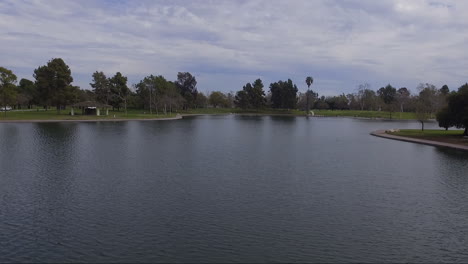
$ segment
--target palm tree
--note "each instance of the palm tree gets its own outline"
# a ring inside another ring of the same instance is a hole
[[[310,89],[309,91],[311,84],[312,86],[313,80],[313,78],[309,76],[307,76],[305,81],[308,87],[307,93],[306,96],[307,103],[306,112],[308,116],[310,111],[310,104],[309,106],[310,99],[309,101]]]

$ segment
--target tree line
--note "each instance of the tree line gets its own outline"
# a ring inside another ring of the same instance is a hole
[[[113,76],[107,77],[103,71],[97,71],[92,74],[91,90],[83,89],[72,84],[73,80],[72,73],[68,65],[60,58],[55,58],[34,70],[33,80],[23,78],[17,83],[17,76],[10,70],[0,66],[0,98],[2,107],[11,106],[18,109],[41,107],[48,111],[52,106],[56,108],[58,113],[67,107],[81,101],[95,101],[109,106],[118,111],[123,110],[127,112],[127,108],[144,109],[151,113],[170,113],[181,109],[185,110],[194,108],[219,107],[227,108],[238,107],[244,109],[260,109],[266,107],[292,109],[296,109],[298,100],[297,94],[298,88],[290,79],[286,81],[280,81],[270,84],[270,91],[266,96],[263,87],[263,82],[259,79],[245,85],[241,91],[225,93],[218,91],[213,91],[208,96],[198,91],[196,78],[190,72],[179,72],[175,81],[167,80],[163,75],[148,75],[136,84],[129,86],[127,77],[120,72],[116,72]]]
[[[464,136],[468,136],[468,83],[465,83],[456,91],[451,92],[448,96],[446,105],[438,112],[436,117],[440,127],[447,129],[451,127],[464,128]]]
[[[160,75],[148,75],[137,83],[129,87],[127,77],[119,72],[108,78],[102,71],[97,71],[92,74],[91,90],[81,89],[77,86],[72,85],[73,79],[69,66],[60,58],[55,58],[34,70],[34,80],[22,79],[18,82],[15,74],[10,70],[0,66],[0,98],[2,107],[11,106],[15,108],[29,108],[40,106],[47,110],[51,107],[56,107],[58,113],[67,106],[83,101],[95,101],[108,105],[117,110],[132,108],[148,110],[149,113],[166,114],[183,109],[214,107],[230,108],[235,107],[243,109],[258,110],[263,108],[286,109],[300,109],[309,113],[309,109],[388,111],[390,119],[395,112],[414,112],[424,130],[424,123],[429,119],[437,118],[440,126],[446,128],[453,127],[464,128],[467,136],[468,119],[467,108],[468,84],[463,85],[456,91],[450,91],[447,85],[437,88],[434,84],[422,83],[417,86],[415,95],[405,87],[397,88],[389,84],[376,90],[366,83],[358,85],[356,92],[334,96],[320,96],[309,87],[313,84],[313,77],[306,77],[305,82],[308,88],[305,93],[300,93],[291,79],[270,83],[266,93],[262,79],[257,79],[251,83],[246,83],[239,91],[226,93],[219,91],[211,92],[208,96],[198,91],[196,78],[190,72],[178,72],[176,81],[171,81]]]
[[[136,84],[129,86],[127,77],[120,72],[116,72],[113,76],[108,77],[101,71],[97,71],[92,74],[91,90],[81,89],[73,84],[73,78],[69,66],[60,58],[53,58],[46,65],[40,66],[34,70],[33,80],[23,78],[18,83],[17,76],[10,70],[0,66],[0,99],[2,108],[9,106],[19,109],[38,107],[42,107],[47,110],[55,106],[58,113],[67,106],[84,101],[95,101],[109,106],[118,111],[122,109],[127,112],[127,108],[147,109],[151,112],[160,113],[168,113],[182,109],[206,107],[211,103],[214,107],[233,107],[228,101],[234,101],[233,95],[225,97],[224,93],[216,92],[211,93],[209,98],[202,93],[198,92],[196,78],[188,72],[179,72],[175,81],[166,80],[162,75],[156,76],[152,75],[144,77],[141,81]]]

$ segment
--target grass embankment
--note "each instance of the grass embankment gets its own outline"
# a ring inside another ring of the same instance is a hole
[[[305,115],[304,111],[295,110],[279,109],[249,109],[227,108],[199,108],[197,109],[191,109],[187,111],[179,111],[180,114],[247,114],[270,115],[290,115],[294,116]]]
[[[383,111],[372,111],[350,110],[313,110],[316,115],[331,116],[357,117],[362,118],[373,118],[386,119],[407,120],[416,119],[415,114],[410,112],[402,112],[404,113],[396,112],[391,113]]]
[[[423,130],[425,131],[409,129],[404,129],[397,132],[392,132],[387,134],[399,136],[428,140],[447,143],[466,145],[468,146],[468,139],[463,137],[463,130]]]
[[[5,116],[5,112],[0,112],[0,121],[5,120],[13,121],[14,120],[24,121],[33,120],[95,120],[118,119],[143,119],[166,118],[172,118],[176,116],[176,113],[166,115],[162,114],[158,114],[158,115],[154,113],[151,115],[142,110],[128,110],[126,114],[123,110],[119,111],[110,111],[108,116],[102,115],[106,113],[103,111],[101,112],[102,116],[85,115],[81,115],[81,111],[75,109],[75,115],[73,116],[70,115],[70,109],[61,110],[60,114],[57,114],[57,111],[53,109],[47,111],[40,109],[41,110],[25,111],[8,111]]]
[[[99,116],[92,116],[80,115],[81,111],[76,109],[74,116],[69,115],[70,109],[68,108],[57,114],[57,110],[53,109],[47,111],[40,109],[20,111],[7,111],[6,115],[0,111],[0,120],[21,120],[25,121],[30,120],[93,120],[118,119],[144,119],[167,118],[175,117],[177,113],[174,113],[165,115],[161,113],[156,114],[154,111],[151,116],[147,110],[128,109],[127,114],[122,110],[118,111],[110,111],[108,116],[103,115]],[[200,108],[198,109],[191,109],[187,111],[179,111],[180,114],[228,114],[232,113],[237,114],[281,115],[301,116],[305,115],[305,111],[281,109],[248,109],[226,108]],[[342,110],[313,110],[316,115],[330,117],[348,117],[371,118],[377,118],[390,119],[390,112],[372,111]],[[393,113],[391,118],[396,120],[405,119],[415,119],[414,113]],[[103,110],[100,114],[104,114]]]
[[[365,118],[386,119],[390,119],[401,120],[407,120],[416,119],[414,113],[410,113],[406,112],[405,113],[393,112],[390,116],[390,112],[378,111],[371,111],[349,110],[313,110],[314,114],[319,116],[334,117],[354,117]],[[181,111],[182,114],[227,114],[231,113],[240,114],[253,114],[276,115],[285,115],[304,116],[305,112],[300,110],[274,109],[247,109],[225,108],[204,108],[202,109],[195,109],[188,111]]]

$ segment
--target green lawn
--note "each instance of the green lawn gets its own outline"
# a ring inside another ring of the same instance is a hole
[[[123,110],[119,111],[109,111],[109,116],[102,115],[100,116],[94,116],[80,115],[81,111],[75,109],[75,115],[73,116],[69,115],[70,109],[61,110],[59,115],[55,109],[46,111],[42,109],[37,110],[29,111],[14,111],[0,112],[0,121],[3,120],[84,120],[109,119],[113,118],[118,119],[141,119],[162,118],[176,117],[175,113],[166,115],[162,114],[156,115],[154,112],[152,115],[142,110],[135,110],[131,109],[127,111],[127,115]],[[101,114],[105,114],[105,112],[101,110]]]
[[[255,114],[276,115],[305,115],[304,111],[293,110],[281,109],[273,109],[269,108],[261,109],[249,109],[229,108],[201,108],[197,109],[191,109],[187,111],[181,111],[178,113],[185,114],[228,114],[232,113],[239,114]]]
[[[147,110],[143,110],[129,109],[126,115],[123,110],[119,111],[109,111],[109,116],[86,116],[80,115],[81,110],[75,110],[76,116],[69,116],[70,110],[68,107],[66,110],[62,110],[59,115],[55,109],[46,111],[42,109],[37,109],[30,111],[7,111],[6,114],[0,111],[0,121],[3,120],[83,120],[106,119],[112,118],[121,119],[140,119],[163,118],[173,117],[177,114],[175,113],[165,115],[161,113],[156,114],[154,111],[151,116]],[[231,113],[242,114],[286,115],[303,116],[306,112],[293,109],[248,109],[226,108],[202,108],[198,109],[191,109],[187,111],[179,111],[180,114],[227,114]],[[390,118],[390,113],[378,111],[335,110],[313,110],[316,115],[331,117],[338,117],[336,116],[347,117],[376,118]],[[414,113],[397,113],[392,114],[392,119],[415,119]]]
[[[398,112],[393,112],[393,113],[382,111],[372,111],[350,110],[313,110],[316,115],[331,116],[343,116],[350,117],[373,118],[379,118],[390,119],[390,117],[393,119],[415,119],[415,114],[406,112],[402,113]]]
[[[203,109],[193,109],[189,111],[181,111],[181,113],[194,114],[226,114],[230,113],[243,114],[255,114],[278,115],[296,115],[301,116],[306,115],[304,111],[293,109],[273,109],[269,108],[261,109],[248,109],[226,108],[205,108]],[[331,117],[350,117],[373,118],[377,118],[390,119],[390,112],[376,111],[343,110],[313,110],[315,115]],[[393,119],[415,119],[415,113],[403,113],[395,112],[391,115]]]
[[[468,140],[463,137],[463,130],[457,130],[453,129],[447,131],[443,129],[435,130],[426,130],[422,131],[419,129],[416,130],[412,129],[404,129],[397,132],[388,133],[390,134],[400,136],[415,138],[443,142],[457,144],[468,145]]]

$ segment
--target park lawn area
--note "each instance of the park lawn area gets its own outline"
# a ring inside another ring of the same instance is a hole
[[[268,108],[265,108],[261,109],[234,109],[233,113],[242,114],[250,114],[271,115],[286,115],[301,116],[305,116],[305,111],[301,111],[294,109],[278,109]]]
[[[194,108],[196,109],[182,110],[178,110],[178,113],[183,114],[203,115],[206,114],[227,114],[234,113],[239,109],[231,108]]]
[[[305,115],[306,112],[292,109],[274,109],[270,108],[252,109],[228,108],[198,108],[196,109],[192,109],[179,111],[180,114],[248,114],[271,115]]]
[[[226,108],[200,108],[198,109],[191,109],[187,111],[180,111],[181,114],[228,114],[232,113],[237,114],[248,114],[271,115],[282,115],[303,116],[306,114],[305,111],[294,109],[274,109],[270,108],[252,109]],[[314,109],[313,111],[315,115],[321,116],[332,117],[352,117],[371,118],[375,118],[390,119],[390,112],[378,111],[371,111],[349,110],[318,110]],[[415,113],[408,113],[392,112],[392,119],[402,119],[406,120],[415,119]]]
[[[75,109],[76,116],[70,116],[70,107],[58,113],[54,108],[47,111],[43,109],[39,109],[20,111],[14,110],[5,112],[0,112],[0,120],[21,120],[25,121],[30,120],[96,120],[113,119],[115,114],[115,119],[142,119],[165,118],[175,117],[177,113],[190,115],[191,114],[197,115],[210,114],[247,114],[270,115],[280,115],[305,116],[305,111],[293,109],[274,109],[270,108],[256,109],[221,108],[201,108],[185,110],[179,110],[178,112],[165,115],[160,112],[156,114],[155,110],[151,116],[147,110],[137,109],[128,109],[126,115],[123,109],[119,111],[109,111],[109,116],[102,115],[100,116],[88,116],[80,115],[80,110]],[[390,112],[374,111],[344,110],[313,110],[315,115],[330,117],[348,117],[375,118],[390,119]],[[391,119],[415,119],[414,113],[404,113],[394,112]]]
[[[427,130],[427,129],[423,131],[419,129],[404,129],[397,132],[392,132],[388,134],[399,136],[414,138],[429,140],[435,141],[455,144],[468,145],[468,139],[463,137],[463,130],[447,130],[442,129],[436,130]]]
[[[143,119],[164,118],[168,118],[175,117],[176,113],[169,114],[165,115],[160,113],[157,116],[154,112],[152,115],[142,110],[129,109],[126,115],[123,110],[119,111],[110,111],[108,116],[103,115],[99,116],[85,115],[80,115],[81,111],[75,109],[75,115],[73,116],[69,115],[70,109],[69,108],[60,111],[60,114],[57,114],[57,110],[53,109],[46,111],[42,109],[29,111],[14,111],[0,112],[0,121],[5,120],[11,120],[9,121],[17,120],[21,121],[36,120],[52,120],[50,121],[59,120],[94,120],[119,119]],[[104,114],[104,111],[100,113]]]
[[[410,112],[393,112],[393,113],[382,111],[377,111],[345,110],[313,110],[316,115],[331,116],[336,116],[355,117],[368,118],[397,119],[408,120],[412,119],[416,119],[415,114]]]

